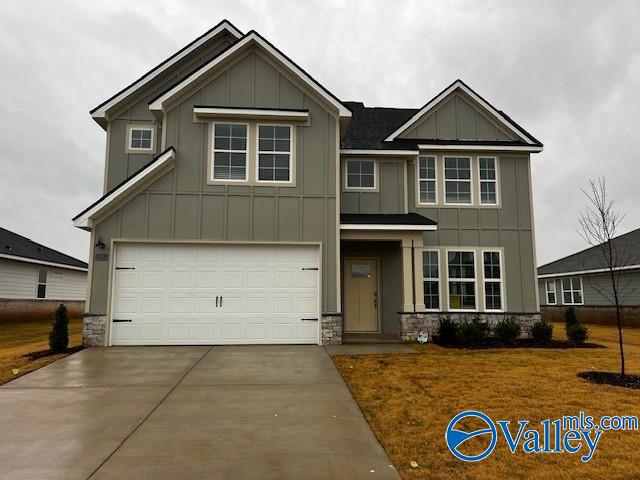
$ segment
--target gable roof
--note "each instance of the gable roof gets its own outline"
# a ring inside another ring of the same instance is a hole
[[[0,258],[2,258],[41,264],[86,271],[88,267],[87,263],[58,251],[42,245],[25,237],[0,227]]]
[[[549,263],[538,268],[538,275],[542,277],[547,276],[576,273],[595,273],[608,267],[599,249],[599,246],[594,246]],[[640,228],[616,237],[612,240],[614,247],[619,253],[623,269],[640,268]]]
[[[255,31],[251,30],[242,38],[205,64],[157,96],[149,102],[149,110],[158,112],[162,111],[165,103],[169,101],[202,77],[212,69],[242,49],[252,45],[257,45],[279,61],[304,83],[336,109],[341,117],[351,117],[351,111],[334,95],[288,57]]]
[[[92,227],[92,219],[103,215],[107,213],[120,203],[120,201],[148,184],[163,175],[174,166],[175,154],[175,149],[171,146],[159,154],[149,163],[114,187],[72,219],[74,226],[83,229],[91,231]]]
[[[90,111],[91,116],[97,121],[105,119],[106,112],[114,106],[146,85],[169,68],[222,32],[226,32],[238,39],[242,37],[242,32],[237,29],[232,23],[225,19],[172,55],[129,85]]]
[[[352,111],[352,118],[345,134],[341,142],[341,148],[346,149],[396,149],[399,147],[398,142],[384,142],[385,136],[399,125],[407,121],[418,109],[376,107],[365,107],[363,103],[359,102],[342,102]]]
[[[457,90],[460,90],[470,97],[493,116],[499,124],[523,140],[524,144],[542,147],[543,144],[517,124],[507,115],[493,106],[468,86],[462,80],[458,79],[438,94],[403,123],[397,126],[395,130],[391,131],[384,140],[387,141],[392,141],[396,140],[398,136],[411,128],[415,123],[426,115],[444,99]]]

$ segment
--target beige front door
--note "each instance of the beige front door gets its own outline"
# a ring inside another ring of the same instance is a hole
[[[378,259],[360,258],[346,258],[344,263],[345,283],[345,332],[378,332]]]

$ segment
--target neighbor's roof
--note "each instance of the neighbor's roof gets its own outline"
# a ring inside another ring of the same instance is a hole
[[[551,275],[568,273],[585,272],[607,268],[606,263],[598,245],[578,252],[550,263],[543,265],[538,268],[538,275]],[[618,254],[620,261],[620,267],[640,266],[640,228],[616,237],[612,240],[614,249]]]
[[[88,269],[87,263],[42,245],[22,236],[0,227],[0,258],[7,258],[14,259],[18,261],[28,261],[33,263],[54,264],[62,267],[67,266],[77,269]]]

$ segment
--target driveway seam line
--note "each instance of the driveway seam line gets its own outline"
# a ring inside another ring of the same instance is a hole
[[[93,477],[106,463],[126,442],[147,420],[178,386],[184,379],[211,350],[214,346],[210,346],[201,356],[180,378],[151,410],[132,430],[104,460],[95,468],[87,478],[87,480]]]

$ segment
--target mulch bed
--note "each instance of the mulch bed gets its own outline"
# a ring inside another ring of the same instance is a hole
[[[465,349],[498,349],[503,348],[507,349],[520,348],[533,348],[556,349],[582,349],[607,348],[599,344],[587,342],[583,343],[575,343],[559,340],[554,340],[545,344],[536,344],[533,339],[518,339],[511,344],[503,344],[491,337],[482,343],[474,345],[462,344],[442,344],[436,336],[433,343],[446,348]]]
[[[590,382],[596,384],[617,386],[627,388],[636,389],[640,389],[640,375],[625,375],[623,376],[618,373],[595,371],[591,371],[587,372],[579,372],[577,376]]]
[[[58,354],[53,352],[49,349],[45,350],[27,353],[23,356],[26,357],[31,361],[33,361],[45,357]],[[84,346],[77,346],[69,348],[64,352],[59,352],[62,353],[72,354],[84,349]]]

